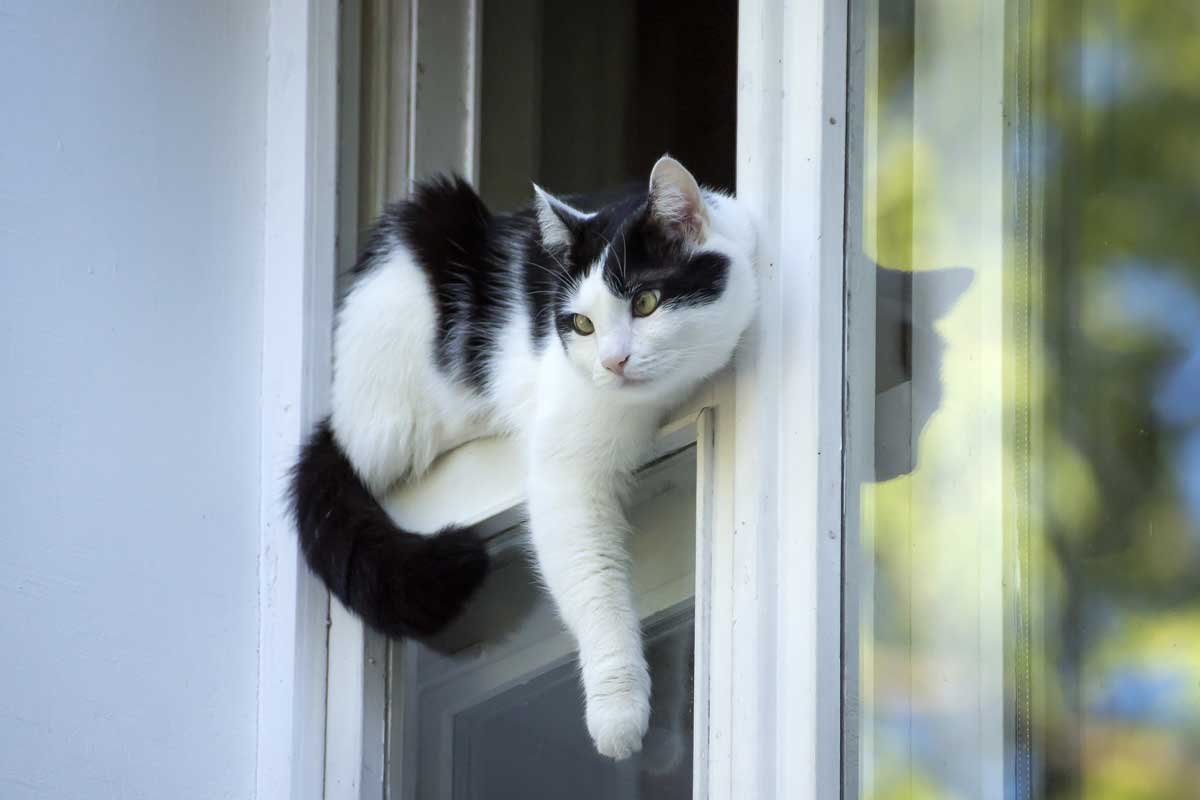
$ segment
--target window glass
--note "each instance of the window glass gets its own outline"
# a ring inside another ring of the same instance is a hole
[[[854,0],[851,15],[847,278],[846,647],[845,777],[848,797],[1195,798],[1200,788],[1200,224],[1200,5],[1191,0],[958,0]]]
[[[633,590],[643,627],[652,687],[650,723],[640,753],[619,762],[599,755],[587,731],[574,641],[562,626],[550,598],[540,589],[521,530],[504,531],[489,542],[494,568],[462,617],[429,643],[405,642],[395,650],[392,704],[403,710],[391,733],[393,776],[392,796],[403,798],[452,797],[458,800],[539,797],[585,800],[608,798],[679,800],[692,797],[693,751],[695,540],[697,463],[694,443],[659,459],[639,472],[629,510]]]
[[[607,800],[611,798],[692,798],[692,696],[694,617],[690,603],[645,626],[646,655],[655,690],[650,727],[642,752],[619,763],[598,755],[581,721],[584,711],[576,662],[572,658],[461,711],[453,722],[453,762],[470,766],[454,770],[454,798],[499,798],[570,797],[574,800]]]

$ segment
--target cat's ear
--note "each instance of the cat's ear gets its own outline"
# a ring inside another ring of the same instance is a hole
[[[922,316],[931,321],[941,320],[954,308],[973,282],[974,270],[963,266],[919,270],[908,273],[911,284],[911,296],[920,298]]]
[[[650,218],[669,238],[692,244],[702,243],[707,235],[708,213],[700,188],[692,174],[678,161],[665,155],[656,162],[651,172],[648,198]]]
[[[954,308],[973,281],[973,270],[962,266],[913,270],[889,268],[876,264],[876,301],[880,316],[886,314],[898,321],[913,323],[913,297],[920,297],[920,318],[926,325],[938,321]]]
[[[535,191],[535,207],[543,244],[547,248],[566,248],[572,245],[588,215],[576,209],[548,193],[535,183],[533,187]]]

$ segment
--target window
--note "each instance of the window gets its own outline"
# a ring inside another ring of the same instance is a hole
[[[1200,86],[1195,73],[1200,17],[1194,2],[975,0],[953,3],[858,1],[851,4],[847,219],[847,320],[844,777],[847,797],[1194,797],[1200,776],[1200,282],[1196,147],[1200,124]]]
[[[450,166],[475,177],[496,206],[515,205],[528,175],[563,193],[637,179],[642,156],[629,131],[653,131],[654,145],[697,162],[677,141],[698,131],[675,127],[680,107],[738,120],[700,176],[718,184],[732,179],[763,221],[763,313],[733,383],[737,405],[717,407],[711,476],[719,491],[698,490],[695,504],[713,501],[710,576],[719,589],[693,605],[698,640],[712,613],[711,659],[695,658],[696,698],[706,668],[720,688],[694,707],[696,769],[711,763],[710,797],[832,797],[879,797],[1188,797],[1200,762],[1200,416],[1200,287],[1195,152],[1200,92],[1193,65],[1200,23],[1193,2],[1113,0],[852,1],[797,3],[750,0],[672,18],[660,3],[605,3],[606,15],[546,0],[493,16],[483,1],[419,5],[372,0],[357,18],[364,53],[403,53],[385,72],[403,89],[384,106],[404,110],[388,126],[389,195],[402,192],[411,176]],[[728,20],[717,27],[738,38],[736,89],[729,41],[706,48],[729,83],[708,107],[673,82],[646,98],[617,53],[636,59],[638,75],[664,76],[639,59],[676,52],[659,34],[702,19]],[[529,684],[554,710],[559,652],[539,664]],[[487,748],[482,715],[507,713],[503,692],[462,717]],[[676,631],[687,603],[650,611],[651,631]],[[382,6],[404,43],[372,47]],[[400,698],[402,672],[367,677]],[[392,766],[415,756],[391,731]],[[376,136],[360,135],[359,165],[370,164]],[[392,96],[379,90],[364,67],[361,97]],[[343,685],[330,656],[330,704]],[[446,755],[465,740],[453,736],[430,746]],[[699,731],[712,714],[709,762]],[[362,729],[381,730],[366,701]],[[563,94],[563,83],[596,89]]]
[[[726,0],[691,4],[654,0],[610,4],[624,37],[620,53],[638,55],[638,83],[629,85],[641,148],[668,149],[688,162],[703,181],[736,190],[763,225],[759,248],[764,280],[759,319],[736,366],[703,389],[673,422],[664,440],[696,443],[692,793],[717,800],[747,797],[828,797],[837,787],[840,665],[841,284],[845,125],[846,7],[835,1],[784,4],[778,0]],[[484,52],[490,16],[501,4],[472,0],[417,3],[412,0],[306,0],[271,24],[271,103],[268,169],[277,202],[268,206],[268,308],[273,310],[264,334],[265,397],[264,497],[278,497],[298,439],[327,408],[328,350],[335,269],[352,265],[360,232],[387,198],[404,195],[414,177],[451,168],[479,181],[498,206],[506,184],[487,177],[487,84],[498,85]],[[282,502],[264,510],[259,788],[292,796],[377,797],[399,786],[400,720],[403,672],[391,669],[396,651],[330,598],[297,557]],[[488,470],[513,455],[498,441],[483,441],[452,452],[402,504],[435,529],[448,510],[500,532],[521,497],[504,470]],[[620,181],[637,158],[625,143],[622,159],[584,178]],[[587,190],[571,176],[547,169],[534,174],[553,191]],[[548,143],[591,159],[590,144],[558,136]],[[572,92],[555,103],[595,104],[597,97]],[[515,104],[507,111],[520,124],[539,129]],[[604,114],[632,114],[607,98]],[[559,70],[542,52],[529,62]],[[539,93],[540,78],[518,90]],[[469,509],[459,489],[470,480]]]
[[[653,684],[651,728],[638,755],[618,764],[597,755],[585,728],[573,645],[529,566],[519,529],[504,530],[493,541],[498,568],[461,623],[431,647],[408,642],[392,647],[390,782],[394,796],[475,798],[532,796],[691,798],[693,794],[694,597],[696,592],[696,445],[641,473],[642,496],[631,511],[636,587]],[[497,211],[521,207],[531,199],[531,179],[557,193],[596,193],[643,185],[655,160],[667,150],[683,160],[704,183],[732,190],[734,178],[736,4],[729,0],[634,2],[616,0],[582,5],[564,0],[520,1],[499,9],[479,5],[463,16],[476,32],[470,112],[462,165],[445,162],[441,136],[429,145],[418,79],[413,171],[417,176],[453,167],[473,173],[485,201]],[[445,80],[434,31],[453,30],[439,9],[418,9],[417,73],[435,87]],[[709,57],[693,62],[682,57],[687,48],[701,48]]]
[[[333,604],[326,765],[327,795],[353,784],[375,797],[380,787],[393,798],[556,795],[685,798],[704,791],[707,708],[694,706],[704,674],[695,650],[702,637],[705,575],[698,572],[715,504],[698,493],[711,490],[713,435],[707,415],[718,392],[707,390],[663,430],[657,459],[643,469],[632,509],[634,578],[653,685],[650,729],[637,756],[617,764],[596,754],[585,726],[573,644],[529,566],[517,511],[522,489],[502,465],[522,456],[500,442],[474,442],[441,462],[423,483],[405,487],[386,504],[414,530],[433,530],[448,523],[475,524],[495,556],[495,571],[460,621],[434,643],[385,642]],[[387,198],[404,195],[412,179],[451,170],[473,179],[488,205],[499,212],[528,204],[534,180],[556,194],[604,193],[644,185],[654,160],[669,150],[706,185],[733,190],[735,177],[737,3],[733,0],[574,3],[563,0],[521,0],[505,5],[458,0],[435,4],[366,0],[341,5],[340,231],[339,260],[343,276],[354,261],[359,235]],[[468,480],[473,490],[465,501],[460,488]]]

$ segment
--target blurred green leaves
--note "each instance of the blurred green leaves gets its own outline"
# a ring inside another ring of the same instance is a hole
[[[858,145],[861,231],[859,260],[912,271],[961,264],[978,273],[970,291],[945,319],[931,320],[945,347],[913,341],[912,399],[939,383],[939,406],[926,425],[908,418],[917,458],[914,472],[881,484],[850,475],[859,511],[860,791],[870,797],[973,797],[979,775],[1007,774],[1023,797],[1192,798],[1200,783],[1200,510],[1186,496],[1200,482],[1200,413],[1182,411],[1200,350],[1200,7],[1194,0],[970,0],[953,4],[862,1],[855,10],[866,29]],[[989,737],[996,722],[1005,727],[1002,766],[948,764],[955,752],[991,754],[991,748],[955,741],[965,731]],[[1003,36],[1003,76],[989,84],[988,47]],[[955,28],[982,49],[975,62],[956,51]],[[1023,753],[1039,769],[1022,777],[1015,765]],[[906,405],[879,397],[876,414]],[[948,74],[941,60],[969,67]],[[999,103],[1004,121],[989,121]]]

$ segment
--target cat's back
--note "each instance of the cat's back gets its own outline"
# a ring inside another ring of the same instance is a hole
[[[525,215],[493,215],[474,188],[458,175],[447,175],[419,182],[409,199],[390,205],[379,219],[356,270],[362,275],[400,260],[413,265],[422,275],[433,302],[435,335],[435,356],[442,369],[481,390],[486,382],[489,360],[496,348],[494,338],[507,320],[518,281],[513,268],[532,220]]]
[[[513,218],[491,214],[472,186],[452,175],[420,183],[408,199],[389,206],[377,221],[356,267],[354,283],[340,307],[335,342],[332,426],[338,441],[373,489],[380,490],[398,475],[421,473],[438,453],[466,440],[492,431],[478,426],[496,417],[497,409],[490,390],[493,361],[512,306],[512,259],[505,256],[505,242],[520,235]]]

